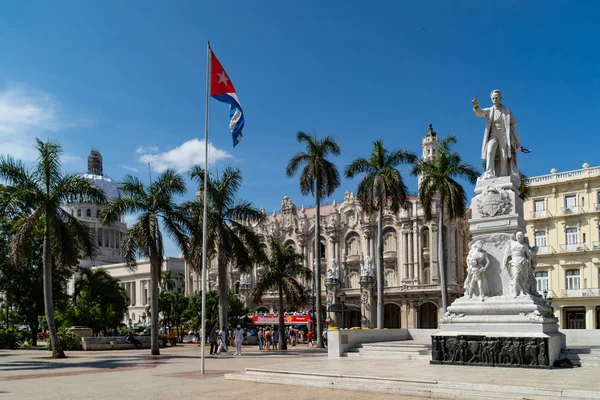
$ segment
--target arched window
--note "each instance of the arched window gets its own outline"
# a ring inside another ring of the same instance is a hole
[[[349,274],[348,279],[348,284],[349,288],[355,289],[360,287],[359,279],[360,280],[359,274],[355,273],[357,272],[353,272]]]
[[[81,217],[82,215],[81,209],[77,209],[77,217]]]
[[[384,252],[397,251],[396,235],[396,231],[392,228],[386,228],[383,232],[384,248]]]
[[[346,255],[349,256],[353,256],[360,255],[360,239],[358,235],[359,234],[354,233],[350,235],[349,235],[346,240]]]
[[[98,209],[96,211],[96,218],[100,218],[100,215],[101,211],[102,210]]]
[[[91,209],[87,208],[89,209],[86,209],[86,217],[90,218],[91,216]]]
[[[429,248],[429,230],[428,228],[424,228],[421,233],[421,246],[425,248]]]
[[[397,286],[396,280],[396,276],[395,271],[391,270],[387,270],[385,273],[385,282],[384,286],[387,287],[392,287]]]

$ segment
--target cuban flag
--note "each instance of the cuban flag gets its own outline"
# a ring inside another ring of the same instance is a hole
[[[232,134],[233,148],[242,140],[242,130],[245,122],[243,112],[238,98],[235,89],[223,67],[211,50],[211,96],[217,100],[226,103],[230,105],[230,121],[229,126]]]

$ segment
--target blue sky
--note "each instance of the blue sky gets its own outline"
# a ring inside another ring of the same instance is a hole
[[[298,206],[314,204],[314,199],[300,197],[298,179],[288,179],[283,171],[289,158],[301,149],[294,138],[298,130],[336,137],[343,153],[334,159],[340,170],[358,156],[368,156],[374,139],[381,138],[389,149],[406,148],[420,153],[421,139],[431,122],[439,134],[453,133],[459,138],[456,148],[467,161],[480,168],[480,152],[484,121],[473,115],[470,101],[476,95],[483,106],[489,106],[489,91],[499,87],[517,119],[523,145],[534,151],[519,158],[520,169],[528,176],[544,174],[555,168],[561,171],[580,168],[584,161],[599,166],[597,123],[599,112],[600,74],[596,22],[600,6],[594,2],[545,1],[459,2],[255,1],[92,2],[26,1],[0,3],[0,151],[25,159],[33,157],[33,137],[58,139],[66,149],[65,168],[84,172],[86,157],[92,147],[102,151],[105,173],[117,181],[129,172],[147,180],[149,161],[155,174],[168,166],[182,170],[203,160],[206,46],[208,39],[235,86],[246,116],[243,142],[233,150],[228,129],[228,106],[210,101],[211,142],[217,169],[236,164],[245,174],[241,195],[272,212],[286,192]],[[355,190],[357,181],[344,180],[335,197],[342,200],[344,190]],[[410,190],[416,192],[416,179],[404,174]],[[171,244],[168,255],[178,253]]]

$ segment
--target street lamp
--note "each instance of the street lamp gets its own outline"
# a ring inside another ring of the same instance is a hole
[[[419,299],[413,299],[411,303],[412,307],[415,312],[415,322],[416,328],[418,328],[419,322],[419,316],[418,312],[420,304],[420,303]]]
[[[549,295],[548,291],[546,288],[543,292],[543,297],[546,304],[547,305],[551,307],[552,303],[552,299],[553,301],[551,294]]]
[[[342,291],[339,295],[339,297],[342,307],[342,319],[341,321],[342,329],[345,329],[345,306],[346,296],[345,292]]]

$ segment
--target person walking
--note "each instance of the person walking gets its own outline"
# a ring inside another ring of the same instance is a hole
[[[221,342],[217,351],[216,354],[218,356],[221,351],[222,348],[227,354],[231,355],[231,354],[228,349],[227,344],[227,331],[223,328],[222,327],[218,334]]]
[[[312,344],[313,348],[315,345],[313,341],[314,337],[313,331],[311,330],[309,330],[307,336],[307,347],[310,347]]]
[[[237,327],[234,333],[235,337],[235,341],[236,351],[235,355],[237,356],[241,356],[241,351],[242,345],[244,338],[244,329],[239,325],[237,325]]]
[[[210,355],[217,354],[218,343],[217,342],[217,337],[218,331],[216,325],[210,332],[209,336],[210,350]]]
[[[326,327],[323,331],[322,336],[323,343],[325,348],[327,348],[327,329]]]

